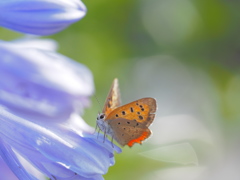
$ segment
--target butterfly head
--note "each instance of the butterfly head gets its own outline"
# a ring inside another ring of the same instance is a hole
[[[97,117],[97,124],[98,126],[101,130],[102,131],[106,133],[108,133],[110,131],[109,128],[108,123],[109,122],[105,121],[106,115],[103,113],[99,113]]]
[[[97,117],[97,120],[104,120],[105,118],[105,114],[103,113],[99,113]]]

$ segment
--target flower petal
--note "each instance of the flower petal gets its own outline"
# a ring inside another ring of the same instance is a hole
[[[23,37],[25,38],[16,39],[11,42],[9,42],[9,44],[15,43],[13,44],[17,45],[22,48],[32,48],[44,50],[51,51],[56,51],[58,47],[58,46],[57,42],[51,39],[38,39],[37,36],[31,35],[27,35]],[[3,42],[3,43],[7,44],[8,42],[7,41]]]
[[[33,43],[36,47],[36,41],[13,43],[7,43],[2,41],[0,44],[0,76],[5,78],[0,78],[0,102],[7,107],[28,110],[26,111],[36,112],[50,116],[58,116],[63,117],[63,114],[68,115],[74,110],[81,111],[83,107],[89,105],[88,98],[93,92],[93,80],[91,72],[84,66],[66,57],[53,52],[28,47]]]
[[[70,129],[63,126],[56,127],[48,126],[47,128],[23,119],[10,113],[3,109],[0,109],[0,119],[1,123],[0,132],[4,137],[5,140],[25,158],[33,164],[46,175],[55,177],[59,176],[59,169],[65,168],[65,171],[61,170],[64,177],[70,173],[71,177],[75,173],[86,178],[91,178],[107,173],[108,167],[114,164],[113,151],[121,152],[121,149],[114,145],[114,149],[112,143],[106,139],[104,144],[103,141],[103,135],[99,135],[98,140],[96,134],[82,133],[85,136],[81,136]],[[52,173],[56,172],[56,174]]]
[[[0,170],[1,178],[5,180],[18,180],[18,179],[10,169],[0,156],[0,168],[1,166]]]
[[[15,154],[12,150],[10,146],[5,143],[1,138],[0,140],[0,154],[1,156],[7,164],[15,174],[20,180],[37,180],[37,179],[31,176],[23,167],[17,158]]]
[[[86,8],[84,4],[80,1],[76,0],[57,0],[59,1],[51,0],[12,0],[10,1],[0,1],[0,25],[13,30],[25,33],[40,35],[49,35],[58,32],[62,30],[71,24],[79,20],[86,15]]]

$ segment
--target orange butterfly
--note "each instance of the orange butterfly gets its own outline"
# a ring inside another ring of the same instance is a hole
[[[135,142],[141,144],[143,140],[147,139],[151,135],[151,131],[147,127],[152,123],[154,119],[157,106],[156,104],[156,100],[152,98],[143,98],[122,106],[120,106],[120,94],[119,90],[118,79],[114,79],[112,86],[106,100],[102,113],[98,114],[97,119],[97,124],[100,129],[104,132],[104,135],[108,135],[115,139],[119,144],[123,146],[127,145],[131,148]]]

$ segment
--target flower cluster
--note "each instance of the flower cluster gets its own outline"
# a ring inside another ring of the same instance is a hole
[[[102,179],[102,175],[106,173],[109,166],[114,165],[114,151],[121,152],[121,149],[106,140],[104,144],[102,134],[97,138],[92,127],[88,126],[81,117],[84,108],[89,105],[89,98],[94,92],[93,78],[91,72],[87,67],[72,60],[56,52],[57,44],[55,41],[48,39],[38,39],[29,37],[9,42],[4,41],[0,41],[0,146],[0,170],[1,178],[6,180],[11,179],[29,180],[50,178],[59,180],[64,179]],[[0,25],[7,28],[24,33],[39,35],[48,35],[56,33],[82,18],[86,12],[86,8],[82,2],[78,0],[13,0],[11,1],[0,1]]]

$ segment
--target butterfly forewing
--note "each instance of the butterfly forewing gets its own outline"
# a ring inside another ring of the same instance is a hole
[[[102,111],[107,117],[108,115],[108,114],[118,107],[119,107],[121,102],[120,98],[120,94],[118,80],[116,77],[113,82],[110,90],[104,105],[103,111]]]
[[[152,122],[155,116],[156,108],[156,100],[152,98],[144,98],[137,100],[123,106],[121,106],[115,109],[110,113],[106,116],[106,120],[111,120],[121,118],[134,121],[135,120],[140,123],[146,126],[149,126]]]

